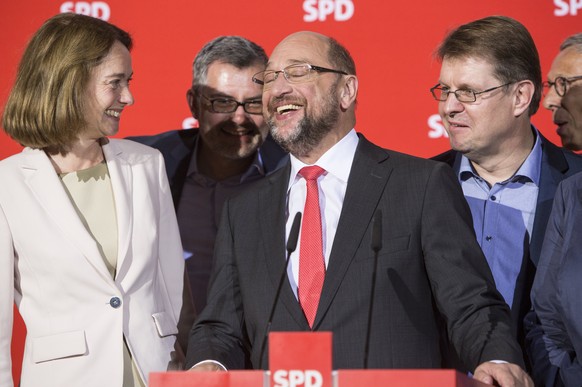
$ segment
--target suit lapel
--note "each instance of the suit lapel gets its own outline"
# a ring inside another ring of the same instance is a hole
[[[543,240],[553,201],[558,184],[566,177],[569,167],[568,163],[564,156],[561,149],[557,147],[548,141],[540,134],[542,142],[542,158],[540,174],[540,184],[537,201],[536,211],[530,244],[530,257],[535,266],[537,266]]]
[[[330,256],[329,262],[318,310],[314,324],[315,329],[320,322],[323,316],[329,307],[342,281],[371,222],[392,170],[385,162],[389,157],[386,151],[373,145],[360,135],[360,139],[350,174],[340,217]]]
[[[49,159],[42,150],[25,149],[26,157],[21,165],[26,183],[40,204],[57,227],[77,249],[81,252],[100,275],[111,283],[111,276],[98,249],[97,244],[80,219],[69,197]]]
[[[118,242],[117,271],[117,275],[128,271],[123,265],[128,251],[131,238],[132,226],[133,201],[131,199],[132,193],[133,177],[130,164],[124,159],[122,150],[118,147],[116,142],[109,140],[109,143],[104,145],[103,149],[110,177],[115,204],[117,222]]]
[[[286,221],[286,202],[288,181],[291,168],[290,163],[287,159],[287,164],[279,171],[265,178],[269,183],[269,188],[265,190],[260,190],[258,196],[258,205],[260,216],[260,230],[262,235],[269,236],[263,238],[267,271],[275,290],[278,285],[282,274],[284,270],[287,256],[285,244],[286,231],[285,227]],[[309,326],[290,285],[287,274],[281,290],[279,308],[284,306],[300,328],[309,330]]]

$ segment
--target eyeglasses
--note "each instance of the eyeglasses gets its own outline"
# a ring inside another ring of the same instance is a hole
[[[270,70],[265,70],[255,74],[252,79],[257,84],[262,85],[266,88],[270,87],[273,82],[278,78],[279,74],[283,74],[286,80],[290,83],[297,83],[306,82],[312,79],[314,74],[319,73],[335,73],[344,75],[348,75],[346,72],[317,66],[309,64],[296,64],[285,67],[284,69],[278,71]]]
[[[441,87],[439,83],[430,89],[430,90],[435,100],[440,101],[446,101],[449,95],[449,94],[453,93],[459,102],[475,102],[478,95],[498,89],[502,87],[510,85],[515,82],[510,82],[505,84],[490,88],[479,92],[469,89],[460,89],[453,91],[445,87]]]
[[[575,81],[582,79],[582,76],[568,77],[570,78],[563,77],[559,77],[555,78],[554,82],[549,81],[542,83],[545,88],[555,87],[554,88],[558,96],[562,97],[566,94],[569,84]]]
[[[212,99],[204,95],[201,96],[210,102],[211,112],[216,113],[232,113],[236,111],[239,106],[243,106],[244,111],[249,114],[262,114],[262,100],[254,100],[242,102],[233,99],[227,98],[214,98]]]

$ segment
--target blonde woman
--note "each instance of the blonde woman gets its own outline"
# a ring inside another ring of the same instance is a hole
[[[51,18],[37,31],[26,49],[3,115],[3,126],[8,135],[25,147],[22,152],[0,162],[0,360],[0,387],[12,386],[10,350],[13,304],[17,305],[26,325],[27,333],[20,386],[83,386],[146,386],[149,372],[166,370],[181,350],[177,345],[178,323],[183,306],[183,279],[184,267],[178,230],[162,157],[157,151],[133,142],[106,138],[117,133],[121,115],[134,102],[129,86],[132,75],[131,49],[132,41],[128,33],[104,21],[82,15],[62,14]]]

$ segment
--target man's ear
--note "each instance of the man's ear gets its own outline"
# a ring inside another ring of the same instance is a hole
[[[533,83],[529,80],[525,80],[518,82],[514,95],[514,115],[517,117],[524,113],[527,113],[533,97],[535,93],[535,87]]]
[[[355,101],[357,96],[358,86],[358,78],[354,75],[348,75],[344,76],[344,80],[341,84],[341,88],[339,92],[341,109],[346,110],[353,105]]]
[[[186,98],[187,98],[188,105],[193,117],[198,120],[199,114],[199,106],[198,99],[196,94],[193,90],[192,88],[191,88],[187,90]]]

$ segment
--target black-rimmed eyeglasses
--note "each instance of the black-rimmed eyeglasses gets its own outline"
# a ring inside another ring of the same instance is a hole
[[[553,82],[547,81],[543,83],[544,88],[554,87],[555,90],[558,96],[562,97],[566,94],[569,84],[575,81],[582,79],[582,76],[574,76],[572,77],[556,77]]]
[[[295,64],[285,67],[284,69],[276,71],[272,70],[265,70],[255,74],[252,79],[254,82],[267,88],[278,78],[279,74],[283,74],[286,80],[290,83],[297,83],[306,82],[312,79],[314,74],[321,73],[335,73],[344,75],[348,75],[346,72],[322,67],[309,64]]]
[[[214,113],[232,113],[236,111],[239,106],[243,106],[244,111],[249,114],[262,114],[262,100],[253,100],[242,102],[229,98],[210,98],[204,95],[201,96],[210,102],[210,111]]]
[[[450,93],[453,93],[459,102],[475,102],[478,95],[488,92],[510,85],[515,82],[510,82],[505,84],[504,84],[481,91],[477,92],[473,90],[469,89],[463,89],[451,90],[438,84],[431,88],[430,91],[436,101],[446,101]]]

